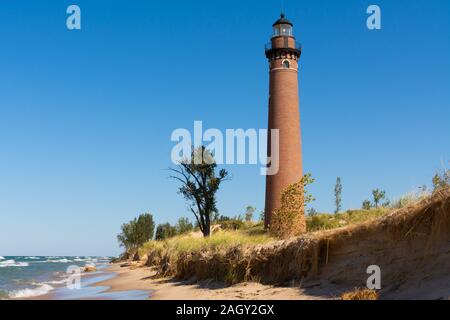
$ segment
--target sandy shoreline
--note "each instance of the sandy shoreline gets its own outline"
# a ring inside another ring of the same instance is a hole
[[[154,278],[155,271],[148,267],[136,267],[136,265],[129,267],[120,267],[121,264],[111,264],[109,267],[103,270],[102,274],[115,274],[112,278],[102,281],[94,282],[89,284],[89,288],[94,289],[98,289],[98,292],[91,295],[81,296],[76,299],[89,300],[120,299],[126,299],[134,292],[140,292],[141,297],[153,300],[319,300],[332,298],[324,292],[316,291],[313,295],[305,293],[299,286],[293,287],[280,287],[258,284],[260,283],[244,283],[228,287],[212,282],[204,281],[200,283],[194,283],[187,281],[178,281],[168,278]],[[47,294],[39,296],[26,298],[30,300],[61,300],[61,295],[54,291]],[[95,276],[86,274],[87,279]]]
[[[257,300],[311,300],[326,299],[326,295],[306,295],[300,287],[277,287],[264,285],[257,283],[244,283],[229,287],[225,287],[211,282],[203,282],[195,285],[185,281],[174,281],[170,279],[153,279],[154,271],[148,267],[133,268],[135,267],[122,267],[118,264],[113,264],[106,271],[118,273],[116,277],[102,282],[96,283],[95,286],[102,286],[111,288],[105,292],[114,292],[136,290],[142,290],[150,292],[149,299],[154,300]]]
[[[103,286],[101,283],[117,277],[117,271],[116,273],[112,267],[109,271],[109,268],[103,268],[97,271],[88,273],[82,273],[81,286],[80,290],[74,289],[67,289],[63,283],[59,286],[55,286],[54,289],[47,293],[42,295],[13,299],[16,300],[144,300],[149,298],[149,290],[134,290],[130,289],[120,290],[113,290],[108,286]]]
[[[137,262],[130,265],[122,268],[119,264],[112,264],[99,272],[85,275],[85,281],[91,279],[81,290],[70,293],[65,288],[62,292],[57,288],[48,294],[34,297],[18,299],[19,300],[158,300],[299,300],[330,300],[339,299],[342,290],[331,284],[320,281],[307,282],[302,286],[298,283],[292,286],[274,286],[257,283],[244,283],[231,286],[226,286],[210,281],[204,281],[197,283],[190,281],[179,281],[169,278],[154,278],[155,272],[151,267],[140,267]],[[402,299],[449,300],[448,285],[450,277],[441,277],[423,283],[419,286],[413,284],[405,287],[401,290],[396,290],[385,298],[391,299]]]

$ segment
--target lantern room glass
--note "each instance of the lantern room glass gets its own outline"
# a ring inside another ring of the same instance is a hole
[[[279,24],[274,26],[274,36],[293,36],[292,26],[288,24]]]

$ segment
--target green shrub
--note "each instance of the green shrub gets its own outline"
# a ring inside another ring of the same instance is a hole
[[[128,223],[123,224],[121,227],[121,233],[117,236],[120,246],[124,247],[128,251],[135,251],[139,247],[149,240],[153,238],[154,230],[154,223],[153,218],[151,214],[146,213],[141,215]]]
[[[335,228],[339,227],[339,223],[337,221],[335,216],[329,215],[316,215],[307,219],[307,231],[310,232],[321,230],[326,230]]]
[[[178,222],[175,227],[176,229],[176,233],[179,234],[184,234],[193,231],[194,227],[192,223],[190,222],[188,218],[180,218],[178,221]]]
[[[155,239],[158,240],[162,240],[167,239],[173,237],[177,235],[177,231],[176,227],[172,226],[168,223],[164,223],[166,224],[162,224],[158,225],[156,232]]]
[[[333,229],[353,224],[376,219],[381,217],[389,212],[389,210],[385,208],[375,208],[368,210],[349,210],[345,212],[334,215],[328,214],[320,214],[307,218],[307,231],[310,232]]]
[[[218,223],[223,230],[238,230],[243,228],[245,224],[244,223],[243,221],[236,219],[228,219],[230,220],[220,221]]]
[[[311,194],[307,191],[306,187],[315,181],[311,176],[311,174],[305,174],[299,182],[290,185],[281,192],[281,206],[273,211],[271,218],[270,225],[269,224],[270,233],[274,236],[281,239],[286,239],[295,236],[297,236],[307,231],[304,212],[305,212],[305,206],[309,203],[315,200]]]

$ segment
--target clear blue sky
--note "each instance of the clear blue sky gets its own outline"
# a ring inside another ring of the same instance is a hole
[[[237,1],[10,1],[0,2],[0,255],[109,255],[120,253],[115,237],[121,224],[144,212],[151,212],[158,223],[175,222],[179,216],[189,216],[185,201],[177,193],[177,183],[168,178],[172,130],[179,128],[192,129],[194,120],[202,120],[207,128],[265,128],[267,123],[268,69],[263,47],[271,35],[271,26],[280,13],[279,1]],[[286,0],[285,12],[294,23],[296,36],[303,44],[300,73],[304,168],[317,179],[311,190],[317,199],[314,207],[319,211],[333,211],[333,188],[337,175],[343,179],[343,208],[358,208],[374,187],[384,188],[392,199],[429,182],[434,172],[450,160],[450,2],[446,0],[346,1]],[[244,212],[247,205],[255,205],[260,212],[264,205],[264,177],[259,176],[259,166],[230,166],[233,180],[224,184],[217,197],[221,214],[232,216]],[[65,25],[67,5],[78,4],[82,11],[82,31],[68,31]],[[369,31],[366,27],[366,7],[376,3],[382,8],[382,31]]]

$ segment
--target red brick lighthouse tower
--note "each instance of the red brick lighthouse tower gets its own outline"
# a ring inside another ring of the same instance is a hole
[[[268,127],[269,131],[268,156],[272,157],[272,161],[277,161],[270,151],[277,148],[271,145],[271,129],[279,129],[279,143],[278,147],[279,155],[278,165],[280,170],[274,175],[267,175],[266,184],[265,217],[266,228],[270,224],[272,212],[281,206],[281,193],[288,186],[301,180],[302,176],[302,158],[299,101],[298,76],[298,65],[301,54],[301,46],[297,44],[293,32],[293,24],[282,15],[273,25],[273,35],[270,43],[266,47],[266,56],[269,61],[270,74],[269,107],[269,116]]]

